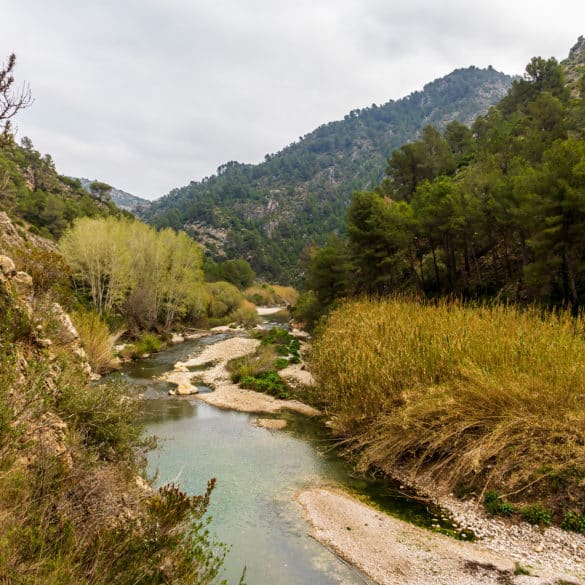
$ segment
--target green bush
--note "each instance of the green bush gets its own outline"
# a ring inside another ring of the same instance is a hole
[[[568,511],[564,514],[561,526],[563,529],[585,534],[585,514],[579,514],[572,511]]]
[[[161,348],[163,343],[160,338],[153,334],[146,332],[141,335],[132,345],[131,354],[135,360],[145,354],[157,353]]]
[[[278,357],[274,363],[274,368],[275,366],[276,370],[280,370],[286,368],[289,364],[290,363],[288,359],[282,357]]]
[[[528,522],[533,525],[546,526],[550,525],[552,521],[552,516],[551,511],[537,502],[536,504],[527,505],[521,508],[520,511],[521,516]]]
[[[252,376],[246,376],[240,380],[240,385],[245,388],[261,392],[283,399],[289,398],[289,392],[288,388],[276,371],[264,371]]]
[[[484,499],[484,506],[487,512],[492,515],[496,515],[511,516],[514,511],[513,505],[504,501],[496,490],[491,490],[486,493]]]

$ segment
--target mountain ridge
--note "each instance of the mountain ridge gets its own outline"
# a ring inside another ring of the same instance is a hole
[[[230,161],[219,166],[215,175],[173,190],[139,215],[157,227],[172,227],[190,232],[204,244],[211,257],[245,257],[260,275],[285,282],[298,282],[301,272],[297,260],[306,245],[323,243],[328,234],[343,232],[345,212],[353,191],[371,188],[383,177],[387,159],[395,148],[418,137],[425,126],[430,124],[442,129],[453,120],[469,124],[505,95],[514,78],[490,68],[472,67],[460,69],[426,84],[423,89],[398,100],[391,100],[383,105],[351,110],[343,119],[324,124],[274,154],[266,155],[264,162],[255,165]]]

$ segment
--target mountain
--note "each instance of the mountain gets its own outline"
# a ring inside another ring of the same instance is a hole
[[[574,94],[578,93],[577,85],[583,73],[583,67],[585,63],[585,36],[580,36],[576,44],[570,50],[568,58],[561,62],[565,73],[565,77]]]
[[[491,69],[470,68],[457,70],[402,99],[351,111],[344,119],[323,125],[257,165],[229,162],[220,166],[216,175],[174,190],[150,206],[141,216],[157,227],[169,226],[188,230],[205,245],[209,254],[215,257],[242,257],[248,260],[258,274],[276,281],[294,282],[300,279],[299,258],[307,245],[324,243],[329,234],[343,232],[345,214],[353,191],[373,188],[383,178],[387,159],[394,150],[406,142],[417,139],[425,126],[432,125],[442,130],[453,119],[469,125],[505,95],[514,78]]]
[[[116,188],[110,186],[109,194],[111,199],[116,206],[121,209],[132,213],[144,211],[150,204],[150,201]],[[84,178],[80,178],[79,180],[83,188],[89,193],[93,193],[91,186],[97,184],[106,185],[96,180],[91,180]]]
[[[57,240],[76,218],[86,216],[97,216],[120,215],[125,213],[116,207],[107,197],[103,197],[101,193],[89,193],[83,189],[79,181],[59,174],[56,170],[51,155],[43,155],[35,149],[30,139],[26,137],[22,139],[22,144],[18,145],[11,134],[0,136],[0,211],[5,211],[15,222],[20,229],[27,227],[30,233]]]

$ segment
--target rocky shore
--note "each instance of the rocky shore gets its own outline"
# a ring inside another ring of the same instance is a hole
[[[259,344],[259,340],[235,336],[206,347],[200,354],[184,362],[178,362],[173,370],[164,375],[162,379],[177,384],[177,394],[197,394],[197,389],[193,382],[193,377],[213,388],[214,392],[196,395],[199,399],[217,407],[245,412],[260,413],[275,413],[285,410],[296,412],[310,416],[319,415],[319,411],[296,400],[280,400],[268,395],[250,390],[243,389],[231,382],[229,373],[226,368],[227,362],[232,359],[246,355],[254,351]],[[191,372],[189,368],[208,365],[213,364],[200,372]]]
[[[314,488],[300,493],[297,498],[304,511],[310,527],[310,535],[333,550],[348,562],[357,567],[380,585],[463,585],[486,584],[524,585],[533,584],[563,585],[583,583],[577,576],[552,566],[524,564],[515,559],[511,551],[494,552],[481,543],[467,543],[411,525],[395,518],[388,516],[340,491],[334,489]]]

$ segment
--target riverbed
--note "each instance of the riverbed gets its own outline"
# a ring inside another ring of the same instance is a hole
[[[176,363],[198,354],[207,346],[226,339],[226,333],[180,344],[152,356],[127,365],[121,374],[126,381],[137,385],[144,396],[144,418],[148,433],[159,437],[159,448],[149,455],[149,472],[158,474],[156,486],[170,481],[178,483],[191,494],[202,493],[209,478],[217,477],[217,485],[210,509],[212,534],[232,548],[226,557],[224,577],[236,584],[245,566],[247,583],[257,585],[324,585],[373,583],[368,578],[308,535],[308,526],[296,498],[300,491],[318,486],[338,486],[370,499],[409,520],[428,525],[436,521],[425,505],[405,499],[399,492],[400,485],[354,476],[351,467],[335,453],[327,430],[320,421],[292,413],[278,414],[288,422],[286,430],[273,430],[257,426],[257,415],[216,408],[194,397],[168,397],[169,384],[156,379]],[[201,392],[209,392],[210,388],[200,387]]]

